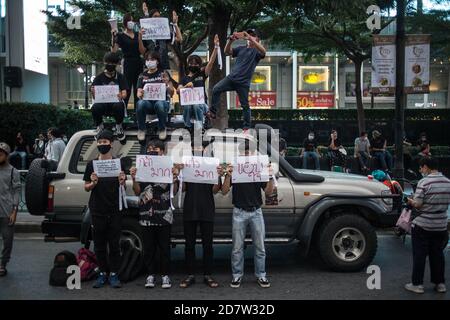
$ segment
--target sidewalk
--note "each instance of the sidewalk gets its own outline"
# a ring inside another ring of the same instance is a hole
[[[15,232],[18,233],[41,233],[41,224],[44,219],[44,216],[35,216],[31,215],[28,211],[20,211],[17,215],[17,219],[15,228]]]

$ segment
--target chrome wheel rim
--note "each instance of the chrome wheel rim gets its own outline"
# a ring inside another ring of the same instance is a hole
[[[366,240],[362,232],[357,229],[349,227],[347,227],[339,230],[334,236],[332,242],[332,250],[336,257],[342,261],[347,262],[351,262],[359,259],[364,252],[366,247]]]

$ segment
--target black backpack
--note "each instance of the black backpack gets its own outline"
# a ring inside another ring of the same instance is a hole
[[[78,265],[77,260],[75,254],[69,251],[65,250],[65,251],[60,252],[55,256],[54,261],[54,265],[50,272],[49,283],[52,286],[58,286],[65,287],[67,280],[70,275],[66,273],[67,269],[70,265]]]

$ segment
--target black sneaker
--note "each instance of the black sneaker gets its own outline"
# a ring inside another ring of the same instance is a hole
[[[241,284],[242,280],[242,278],[240,277],[236,278],[233,278],[233,279],[230,284],[230,287],[235,288],[239,288]]]
[[[263,288],[268,288],[270,287],[270,283],[268,279],[265,277],[261,277],[257,279],[258,284]]]

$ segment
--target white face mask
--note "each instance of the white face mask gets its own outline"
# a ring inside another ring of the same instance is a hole
[[[133,30],[135,25],[136,24],[132,21],[128,21],[127,23],[127,27],[129,30]]]
[[[149,60],[148,59],[145,63],[147,68],[149,69],[153,69],[157,68],[157,61]]]
[[[314,139],[314,135],[309,135],[308,138],[309,140],[313,140]]]

